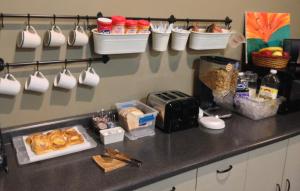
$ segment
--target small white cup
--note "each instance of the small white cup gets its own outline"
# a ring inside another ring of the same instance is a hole
[[[47,47],[59,47],[65,44],[66,40],[66,39],[64,35],[59,27],[55,25],[53,25],[49,31],[48,29],[45,35],[44,41],[44,45]]]
[[[100,81],[100,77],[99,76],[92,67],[88,67],[88,68],[80,73],[79,80],[79,84],[81,84],[93,87],[97,86]]]
[[[85,46],[88,42],[88,36],[85,32],[83,28],[83,27],[77,25],[74,30],[70,31],[68,38],[68,45],[71,46]]]
[[[10,95],[14,96],[18,94],[21,88],[21,84],[20,83],[13,75],[8,73],[8,74],[5,75],[4,78],[0,78],[0,94],[9,95]]]
[[[76,79],[71,73],[68,69],[65,69],[58,74],[57,75],[54,80],[54,86],[57,87],[63,88],[69,90],[70,90],[76,86],[77,81]]]
[[[17,47],[20,48],[37,48],[41,43],[41,38],[37,32],[34,28],[35,27],[27,25],[25,29],[23,31],[19,32],[17,40]]]
[[[28,90],[36,92],[42,93],[46,92],[49,86],[49,82],[45,76],[39,71],[35,71],[34,74],[30,75],[27,80],[25,84],[25,90]]]

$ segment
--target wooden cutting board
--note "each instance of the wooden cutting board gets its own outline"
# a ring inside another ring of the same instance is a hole
[[[94,155],[96,156],[92,156],[92,158],[101,169],[106,173],[106,172],[110,172],[117,169],[121,168],[127,165],[127,163],[119,160],[103,157],[100,155]],[[124,159],[128,159],[127,157],[121,154],[119,154],[115,156],[117,157],[124,158]]]

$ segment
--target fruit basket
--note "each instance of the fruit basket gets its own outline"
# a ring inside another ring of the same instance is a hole
[[[266,55],[261,53],[262,52],[252,52],[252,61],[254,65],[264,67],[276,69],[282,69],[286,67],[288,63],[289,59],[290,58],[288,54],[284,54],[281,56]]]

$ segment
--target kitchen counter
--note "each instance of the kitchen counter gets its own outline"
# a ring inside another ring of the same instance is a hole
[[[131,190],[190,170],[239,154],[283,140],[300,134],[300,112],[296,112],[288,115],[282,115],[258,121],[253,121],[235,114],[231,119],[226,120],[226,128],[223,130],[209,130],[202,127],[190,129],[170,134],[163,133],[159,130],[156,130],[156,135],[152,137],[147,137],[132,141],[127,140],[123,142],[109,145],[109,147],[116,148],[138,159],[143,161],[143,166],[139,168],[128,166],[118,170],[106,174],[92,161],[91,156],[103,152],[104,147],[101,143],[93,149],[57,158],[21,166],[18,165],[14,150],[12,144],[6,144],[6,150],[8,157],[8,166],[9,170],[8,174],[0,172],[0,190],[7,191],[51,191],[55,190],[60,191],[87,190],[91,191],[98,190]]]

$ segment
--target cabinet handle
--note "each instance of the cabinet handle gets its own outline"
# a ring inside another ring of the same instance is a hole
[[[176,189],[177,188],[173,186],[171,190],[169,191],[175,191]]]
[[[281,188],[279,184],[276,184],[276,191],[281,191]]]
[[[287,187],[287,191],[290,191],[290,180],[288,179],[286,179]]]
[[[226,173],[232,170],[233,166],[232,165],[228,165],[230,166],[226,169],[224,170],[217,170],[216,172],[219,174]]]

